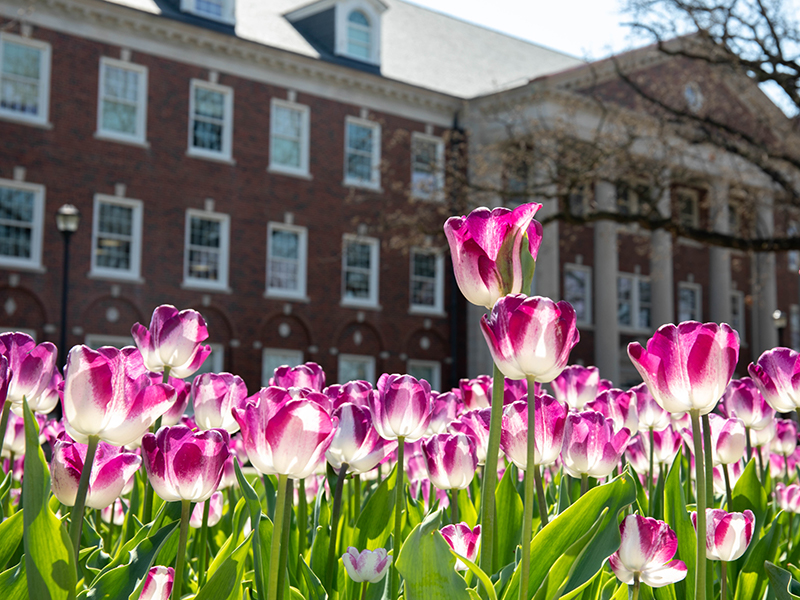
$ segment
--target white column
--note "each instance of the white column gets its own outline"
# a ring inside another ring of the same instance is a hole
[[[673,271],[672,238],[669,232],[662,230],[657,230],[652,233],[651,240],[651,252],[650,269],[652,309],[651,315],[653,328],[655,329],[664,324],[674,322],[674,294]],[[665,217],[671,215],[671,204],[669,187],[667,184],[658,202],[658,210]]]
[[[535,274],[534,278],[535,282],[534,286],[536,295],[547,297],[555,301],[560,300],[560,265],[559,242],[559,221],[552,221],[543,228],[543,238],[537,256]],[[541,220],[557,212],[558,208],[558,199],[536,198],[537,201],[542,203],[542,208],[537,212],[536,219]]]
[[[480,375],[492,375],[493,369],[493,361],[486,342],[479,325],[481,317],[488,312],[484,307],[480,307],[467,302],[467,377],[474,378]]]
[[[731,261],[729,249],[713,246],[710,249],[710,287],[709,292],[710,320],[717,323],[730,323],[731,317]],[[717,180],[713,183],[711,191],[710,212],[711,225],[714,231],[722,233],[729,233],[729,204],[728,200],[729,186],[727,181]]]
[[[593,272],[595,340],[595,364],[599,369],[601,377],[611,380],[615,384],[619,382],[619,329],[617,316],[618,304],[617,284],[618,264],[617,223],[609,221],[597,221],[594,230],[594,268]],[[595,197],[598,210],[613,211],[616,206],[616,190],[614,185],[608,182],[600,181],[595,184]]]
[[[756,357],[766,350],[778,345],[778,334],[772,316],[777,307],[777,290],[775,254],[770,252],[756,253],[755,263],[754,320],[758,323],[757,336],[754,340],[756,347],[754,353]],[[774,234],[773,201],[771,197],[765,197],[760,201],[757,213],[758,218],[756,236],[761,237],[768,237]]]

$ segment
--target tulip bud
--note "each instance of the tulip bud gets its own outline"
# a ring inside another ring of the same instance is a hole
[[[741,419],[745,427],[760,430],[767,426],[775,417],[775,410],[767,403],[755,382],[749,376],[740,379],[731,381],[723,397],[723,406],[728,417]]]
[[[286,388],[297,387],[310,389],[314,391],[321,392],[325,385],[325,374],[322,368],[319,364],[312,362],[292,367],[286,366],[281,366],[275,369],[273,377],[269,380],[269,385]]]
[[[191,385],[183,380],[175,377],[168,377],[168,383],[175,391],[175,398],[171,406],[162,416],[161,426],[171,426],[179,424],[189,403],[190,395]],[[151,381],[155,384],[160,384],[163,378],[159,375],[154,373],[150,373]]]
[[[360,554],[357,549],[353,547],[348,547],[347,551],[342,557],[342,561],[349,576],[355,582],[365,582],[376,583],[382,580],[388,571],[388,569],[392,562],[392,558],[383,547],[372,551],[364,549]]]
[[[737,462],[743,458],[746,446],[746,430],[740,419],[728,419],[712,413],[708,416],[711,430],[713,464],[731,464]]]
[[[672,560],[677,550],[677,538],[673,530],[663,521],[637,515],[627,515],[620,525],[621,544],[619,550],[609,557],[609,564],[616,577],[624,584],[632,585],[637,574],[640,581],[654,588],[665,586],[683,580],[687,573],[686,564],[679,560]]]
[[[371,383],[361,380],[355,380],[342,384],[336,384],[326,387],[323,392],[330,399],[334,411],[342,404],[346,402],[352,403],[362,407],[369,407],[369,396],[373,387]]]
[[[465,404],[468,411],[478,409],[487,408],[491,405],[492,383],[493,385],[492,377],[488,375],[481,375],[474,379],[461,379],[459,382],[459,387]]]
[[[476,443],[476,453],[479,465],[485,464],[486,457],[488,449],[488,443],[491,414],[491,408],[485,408],[486,409],[471,410],[460,415],[457,420],[450,423],[449,427],[449,431],[453,433],[463,433],[472,437]]]
[[[455,553],[465,557],[472,562],[476,561],[480,546],[481,536],[481,526],[477,525],[472,531],[466,523],[462,522],[460,523],[447,525],[441,528],[440,532]],[[466,570],[468,567],[461,560],[456,559],[455,570]]]
[[[553,464],[559,456],[562,448],[568,411],[567,406],[560,403],[550,395],[542,394],[535,397],[534,407],[536,420],[534,436],[535,466],[547,466]],[[503,412],[500,445],[504,453],[523,471],[527,471],[527,441],[529,433],[528,410],[528,401],[518,401],[506,407]]]
[[[629,392],[625,392],[619,389],[613,388],[600,393],[595,400],[586,404],[587,409],[599,412],[614,422],[615,431],[619,431],[623,428],[627,428],[632,435],[637,434],[639,427],[639,421],[636,400],[634,395]]]
[[[786,419],[780,419],[775,422],[776,430],[776,434],[771,443],[771,447],[772,451],[785,456],[792,455],[797,447],[798,434],[796,425],[793,421]]]
[[[370,407],[375,428],[382,437],[392,440],[402,437],[408,442],[414,442],[424,435],[430,422],[432,406],[430,385],[424,380],[418,380],[410,375],[384,374],[378,379],[377,388],[370,393]]]
[[[117,498],[112,504],[102,509],[100,514],[102,521],[108,524],[112,524],[112,518],[113,520],[113,525],[120,526],[124,524],[125,515],[125,511],[129,509],[129,502],[122,498]]]
[[[221,492],[215,491],[207,501],[199,502],[195,505],[190,517],[190,526],[197,529],[202,527],[203,516],[206,502],[210,503],[209,508],[209,512],[207,524],[208,527],[213,527],[221,520],[223,507],[223,497]]]
[[[706,532],[707,555],[710,560],[731,561],[736,560],[744,554],[752,539],[755,520],[753,512],[745,509],[744,513],[733,512],[729,513],[720,509],[706,509]],[[697,524],[697,512],[691,514],[693,524],[696,530]]]
[[[6,360],[0,359],[0,405],[7,400],[18,415],[22,416],[22,402],[24,397],[28,402],[31,410],[42,413],[49,412],[48,407],[52,410],[52,396],[46,392],[56,372],[57,349],[51,342],[44,342],[38,345],[31,336],[20,332],[8,332],[0,334],[0,355]],[[46,393],[44,400],[39,397]]]
[[[578,478],[585,474],[597,478],[608,476],[618,463],[630,437],[628,430],[624,428],[614,434],[613,421],[594,411],[586,411],[567,414],[561,458],[565,469],[571,476]]]
[[[579,411],[583,410],[586,403],[595,400],[598,394],[599,374],[598,368],[593,366],[587,367],[579,365],[572,365],[565,368],[560,375],[551,382],[555,398],[573,410]]]
[[[231,436],[240,429],[230,410],[235,407],[243,408],[248,396],[246,386],[241,377],[226,373],[206,373],[195,377],[191,387],[193,399],[194,413],[195,420],[200,428],[205,430],[215,428],[225,429]]]
[[[800,484],[795,483],[788,486],[781,482],[776,483],[775,492],[778,505],[782,510],[796,514],[800,512]]]
[[[462,433],[450,434],[444,433],[434,435],[422,442],[422,453],[431,483],[439,489],[464,489],[468,487],[474,477],[477,465],[476,444],[473,438]]]
[[[456,419],[460,406],[460,399],[452,392],[447,392],[441,393],[432,391],[431,395],[433,407],[427,433],[431,435],[438,433],[446,433],[451,422]]]
[[[646,431],[652,429],[655,431],[660,431],[665,429],[670,426],[671,422],[669,413],[662,408],[655,400],[647,388],[646,384],[642,383],[630,389],[629,392],[635,396],[639,421],[639,429]]]
[[[351,403],[343,403],[334,412],[334,417],[338,419],[338,424],[330,444],[325,454],[326,459],[338,473],[344,463],[348,463],[348,472],[361,473],[367,472],[373,469],[392,452],[396,449],[397,443],[386,440],[380,437],[373,425],[370,410]]]
[[[748,372],[766,401],[775,411],[783,413],[793,411],[800,406],[800,379],[796,375],[800,369],[800,353],[788,348],[780,347],[765,351],[755,363],[751,363],[748,367]]]
[[[140,600],[168,600],[173,588],[174,578],[174,570],[172,567],[156,566],[149,570],[142,589]]]
[[[724,476],[723,468],[727,468],[728,472],[730,487],[734,489],[744,470],[744,467],[742,461],[737,462],[726,465],[718,465],[713,467],[713,481],[714,489],[717,494],[723,495],[727,493],[727,489]]]

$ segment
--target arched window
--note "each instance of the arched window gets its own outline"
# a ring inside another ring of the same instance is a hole
[[[366,60],[370,60],[372,55],[372,33],[369,19],[361,10],[354,10],[348,15],[347,32],[347,54],[354,58]]]

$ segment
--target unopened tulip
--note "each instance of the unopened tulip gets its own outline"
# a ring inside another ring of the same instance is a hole
[[[46,342],[37,345],[31,336],[20,332],[9,332],[0,334],[0,353],[6,360],[0,360],[0,399],[10,401],[16,413],[21,415],[23,397],[27,400],[32,410],[39,412],[45,412],[40,404],[40,395],[45,391],[52,380],[56,367],[57,350],[54,344]]]
[[[776,426],[775,421],[771,421],[767,426],[760,430],[752,429],[749,432],[751,445],[755,448],[759,448],[770,444],[776,434]]]
[[[788,348],[778,347],[764,352],[755,363],[751,363],[748,367],[749,374],[761,392],[765,400],[775,411],[783,413],[793,411],[800,406],[800,377],[796,377],[800,370],[800,353]]]
[[[215,491],[207,501],[199,502],[195,505],[190,518],[190,526],[197,529],[201,528],[203,519],[203,515],[205,508],[205,504],[209,502],[209,512],[207,524],[208,527],[213,527],[221,520],[223,505],[223,496],[221,492]]]
[[[673,461],[682,444],[682,437],[671,426],[661,431],[653,431],[654,447],[654,460],[656,463],[670,465]],[[649,453],[649,436],[643,436],[643,439],[645,451]]]
[[[467,410],[473,410],[487,408],[491,406],[492,382],[492,377],[488,375],[481,375],[474,379],[461,379],[459,382],[459,387]]]
[[[706,323],[688,321],[678,325],[668,324],[659,328],[644,348],[636,341],[628,346],[628,354],[655,399],[661,407],[672,413],[684,413],[697,409],[701,415],[711,412],[725,391],[732,376],[738,359],[739,347],[738,333],[726,324]]]
[[[357,549],[353,547],[348,547],[347,551],[342,557],[342,561],[349,576],[355,582],[365,582],[376,583],[382,580],[386,574],[392,562],[392,557],[388,555],[385,549],[381,548],[371,551],[366,549],[359,553]]]
[[[771,442],[771,447],[772,451],[784,456],[793,455],[798,443],[798,438],[797,427],[793,421],[786,419],[778,419],[775,424],[776,428],[776,433]]]
[[[781,482],[776,483],[775,492],[778,505],[782,510],[796,514],[800,512],[800,484],[795,483],[788,486]]]
[[[748,377],[731,381],[723,397],[722,404],[725,410],[726,416],[740,419],[746,428],[759,430],[769,425],[775,418],[775,410],[767,403],[754,380]]]
[[[24,423],[24,419],[18,416],[14,413],[10,413],[8,422],[4,437],[0,446],[0,450],[3,456],[7,456],[11,454],[18,456],[23,455],[25,451],[26,443]]]
[[[100,441],[92,466],[85,506],[96,509],[103,509],[111,505],[121,494],[126,484],[132,479],[142,462],[142,458],[133,453],[123,451],[119,448]],[[88,446],[73,441],[65,436],[54,445],[51,463],[52,491],[61,503],[67,506],[75,506],[81,474]]]
[[[369,409],[350,403],[344,403],[334,410],[333,416],[338,419],[338,424],[330,444],[325,454],[326,459],[338,473],[344,463],[348,464],[348,472],[359,473],[364,473],[372,470],[392,452],[396,449],[398,443],[383,439],[373,425]]]
[[[551,382],[555,398],[573,410],[579,411],[583,410],[586,403],[595,400],[598,394],[598,385],[600,380],[598,368],[593,366],[587,367],[580,365],[572,365],[565,368],[560,375]]]
[[[317,403],[291,399],[276,406],[263,400],[255,404],[249,403],[243,408],[233,408],[233,414],[241,429],[245,448],[251,464],[262,474],[287,475],[293,479],[303,479],[316,472],[324,465],[324,456],[332,441],[337,423]]]
[[[370,393],[370,407],[375,428],[382,437],[392,440],[402,437],[407,442],[413,442],[421,438],[427,430],[431,417],[432,405],[430,385],[424,380],[418,380],[410,375],[384,374],[378,379],[377,388]]]
[[[168,383],[175,391],[175,398],[171,406],[162,416],[161,426],[171,426],[180,423],[188,405],[190,398],[191,385],[183,380],[175,377],[169,377]],[[160,383],[162,379],[158,374],[150,373],[151,379],[155,385]]]
[[[463,413],[454,421],[449,424],[449,431],[455,433],[463,433],[474,438],[476,442],[476,449],[479,466],[485,464],[488,447],[489,432],[491,416],[491,408],[473,410]]]
[[[117,526],[123,525],[125,517],[125,513],[129,508],[129,502],[122,498],[117,498],[112,504],[102,509],[100,515],[103,522]]]
[[[514,379],[533,377],[540,383],[550,382],[559,375],[566,366],[571,349],[579,340],[574,309],[567,301],[556,303],[545,297],[528,297],[521,293],[500,298],[489,313],[481,318],[481,328],[496,366],[507,377]]]
[[[128,347],[121,350],[109,346],[94,350],[86,346],[75,346],[69,353],[65,369],[64,396],[63,406],[66,430],[73,439],[81,443],[87,443],[89,436],[98,436],[101,440],[117,446],[128,445],[138,441],[149,428],[174,402],[175,391],[171,386],[164,384],[152,384],[148,374],[141,370],[141,358],[136,348]]]
[[[342,384],[334,384],[327,387],[323,391],[330,399],[334,410],[344,403],[349,402],[364,407],[369,407],[369,395],[373,388],[372,384],[366,381],[360,380],[355,380]]]
[[[522,293],[533,276],[534,263],[542,237],[542,225],[532,219],[542,204],[528,203],[511,210],[501,207],[490,210],[484,207],[473,210],[469,215],[449,218],[443,227],[449,244],[455,277],[460,290],[467,300],[473,304],[491,309],[495,302],[504,295]]]
[[[638,580],[653,588],[662,587],[683,580],[688,572],[684,561],[672,560],[677,550],[677,538],[673,530],[663,521],[637,515],[627,515],[620,525],[621,544],[619,550],[609,557],[609,565],[616,576],[622,583],[630,585],[634,583],[634,578],[638,575]]]
[[[639,429],[643,431],[661,431],[669,427],[671,423],[670,414],[661,407],[655,400],[648,389],[646,384],[642,383],[630,389],[629,392],[635,396],[637,407],[637,412],[639,419]]]
[[[131,334],[141,354],[147,369],[153,372],[163,372],[167,367],[171,376],[183,379],[192,375],[197,371],[211,352],[211,346],[200,344],[209,337],[205,321],[198,312],[190,309],[181,311],[170,305],[161,305],[154,310],[149,329],[137,323],[132,327]]]
[[[234,435],[239,429],[239,425],[233,417],[231,409],[235,407],[243,408],[248,396],[246,385],[241,377],[226,373],[207,373],[196,376],[191,386],[195,420],[201,429],[221,428]]]
[[[750,543],[753,535],[755,520],[753,512],[745,509],[744,513],[730,512],[719,509],[706,509],[706,521],[707,525],[706,534],[707,555],[709,559],[729,562],[737,559],[743,555]],[[697,528],[697,515],[694,511],[691,516],[693,524]]]
[[[172,591],[174,580],[174,570],[172,567],[156,566],[149,570],[142,589],[140,600],[167,600]]]
[[[462,522],[460,523],[447,525],[440,530],[441,534],[453,550],[453,551],[474,563],[477,559],[477,556],[480,548],[481,534],[481,526],[477,525],[474,529],[470,529],[467,523]],[[455,570],[466,570],[468,567],[461,560],[456,559]]]
[[[560,454],[564,440],[566,419],[568,411],[567,407],[551,396],[544,394],[535,397],[535,405],[536,429],[534,433],[535,462],[536,466],[547,466],[553,464]],[[528,406],[527,401],[518,401],[504,408],[502,423],[500,446],[509,459],[523,471],[527,471],[527,441],[529,433]]]
[[[447,432],[449,424],[455,420],[458,414],[460,402],[455,393],[451,392],[440,393],[433,391],[431,393],[433,407],[431,413],[431,419],[429,424],[427,433],[431,435],[438,433],[443,433]]]
[[[319,392],[321,392],[325,386],[325,374],[322,368],[319,364],[312,362],[292,367],[286,366],[281,366],[275,369],[273,377],[269,380],[269,385],[286,388],[294,387],[307,388]]]
[[[746,445],[746,433],[744,425],[739,419],[729,419],[713,413],[708,416],[711,430],[713,464],[731,464],[743,459]]]
[[[614,422],[616,432],[626,427],[632,435],[636,434],[639,429],[639,420],[635,395],[617,388],[613,388],[600,393],[595,400],[586,404],[586,409],[599,412]]]
[[[422,441],[422,452],[431,483],[439,489],[466,489],[474,477],[477,466],[476,444],[473,438],[464,434],[458,433],[453,434],[443,433],[434,435]]]
[[[618,464],[630,437],[628,430],[624,428],[615,433],[613,421],[594,411],[586,411],[567,414],[561,458],[565,469],[571,476],[579,478],[583,475],[599,478],[608,476]]]
[[[728,490],[725,481],[725,476],[722,468],[727,468],[729,483],[732,489],[734,489],[744,470],[743,462],[741,461],[727,465],[718,465],[713,467],[713,483],[715,492],[720,495],[725,495]]]
[[[229,456],[229,435],[225,430],[217,429],[194,432],[181,424],[171,427],[162,427],[156,434],[148,433],[142,438],[142,454],[146,471],[155,492],[166,501],[188,500],[194,502],[201,502],[207,500],[217,488],[222,477],[224,464]]]

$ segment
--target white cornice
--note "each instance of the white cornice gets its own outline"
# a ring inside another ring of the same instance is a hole
[[[461,99],[400,82],[242,39],[200,28],[153,14],[110,3],[87,0],[0,0],[0,15],[10,19],[21,19],[26,23],[168,59],[204,67],[248,79],[299,91],[345,103],[444,127],[451,126],[454,112],[461,107]]]

